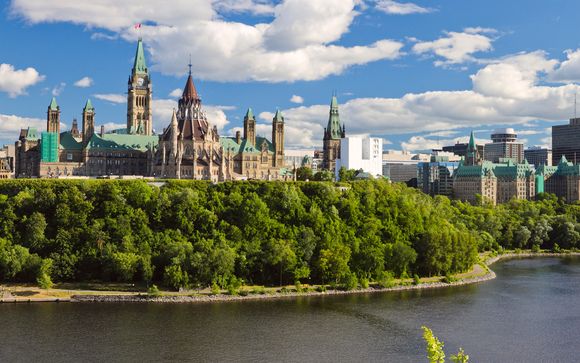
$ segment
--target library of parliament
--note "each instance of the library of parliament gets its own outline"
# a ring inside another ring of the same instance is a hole
[[[96,177],[119,176],[144,176],[160,178],[192,179],[218,181],[253,179],[266,180],[288,180],[293,178],[292,166],[284,166],[284,118],[278,109],[273,119],[271,140],[256,135],[256,120],[251,108],[244,116],[243,135],[238,131],[234,137],[220,136],[217,129],[206,116],[191,75],[191,68],[177,108],[161,134],[155,136],[152,125],[152,83],[146,63],[142,41],[139,39],[131,73],[128,80],[126,128],[107,131],[101,126],[100,130],[95,129],[96,111],[89,99],[82,110],[81,129],[75,118],[69,131],[61,131],[60,107],[54,97],[47,109],[46,132],[30,127],[22,130],[15,145],[15,177]]]

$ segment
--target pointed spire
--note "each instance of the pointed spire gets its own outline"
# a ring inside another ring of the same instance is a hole
[[[559,164],[566,164],[568,163],[567,159],[564,154],[561,157]]]
[[[326,128],[329,135],[331,139],[340,139],[343,133],[343,129],[341,129],[339,113],[339,107],[337,97],[333,94],[331,101],[330,108],[328,123]]]
[[[281,112],[278,108],[274,117],[274,121],[280,122],[284,122],[284,117],[283,117]]]
[[[94,107],[93,107],[91,102],[90,99],[88,99],[85,105],[84,110],[87,111],[92,110],[90,111],[94,110]]]
[[[50,104],[49,108],[52,110],[58,110],[58,106],[56,100],[56,99],[57,98],[53,97]]]
[[[144,74],[148,74],[148,70],[146,65],[143,47],[141,38],[138,41],[137,48],[132,71],[133,74],[138,73]]]
[[[469,151],[474,151],[476,148],[475,144],[474,135],[473,131],[471,131],[469,143],[468,148]]]
[[[173,109],[173,112],[171,122],[171,127],[177,127],[178,121],[177,123],[177,118],[175,109]]]
[[[247,112],[245,116],[245,119],[251,120],[255,120],[255,116],[254,116],[252,108],[248,108]]]
[[[183,99],[188,100],[192,100],[199,99],[197,92],[192,79],[191,73],[190,73],[187,79],[182,96]]]

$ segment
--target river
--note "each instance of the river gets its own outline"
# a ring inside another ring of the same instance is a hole
[[[420,326],[427,325],[444,341],[449,355],[462,346],[474,362],[576,362],[580,360],[580,258],[536,258],[500,262],[492,266],[498,278],[481,284],[443,289],[341,296],[311,297],[271,301],[253,301],[210,304],[74,304],[70,303],[0,304],[0,362],[40,362],[45,361],[76,362],[148,361],[259,362],[426,362]]]

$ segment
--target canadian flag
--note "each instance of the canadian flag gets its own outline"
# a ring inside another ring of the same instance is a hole
[[[134,25],[134,29],[138,29],[141,28],[141,23],[138,23]]]

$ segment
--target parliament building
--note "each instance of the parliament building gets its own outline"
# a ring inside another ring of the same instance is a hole
[[[153,133],[152,106],[152,83],[146,63],[142,41],[139,39],[131,74],[128,80],[126,128],[105,132],[103,126],[97,131],[95,126],[96,110],[88,99],[82,111],[81,131],[75,118],[69,131],[61,131],[61,109],[54,97],[47,108],[46,132],[31,127],[21,130],[19,138],[15,145],[15,177],[94,177],[135,176],[220,181],[250,179],[273,180],[293,180],[293,171],[284,166],[284,118],[278,109],[272,123],[272,136],[270,140],[256,135],[256,121],[251,108],[247,111],[244,121],[244,134],[237,132],[236,137],[221,137],[217,129],[206,116],[191,76],[191,68],[181,97],[168,125],[159,136]]]

